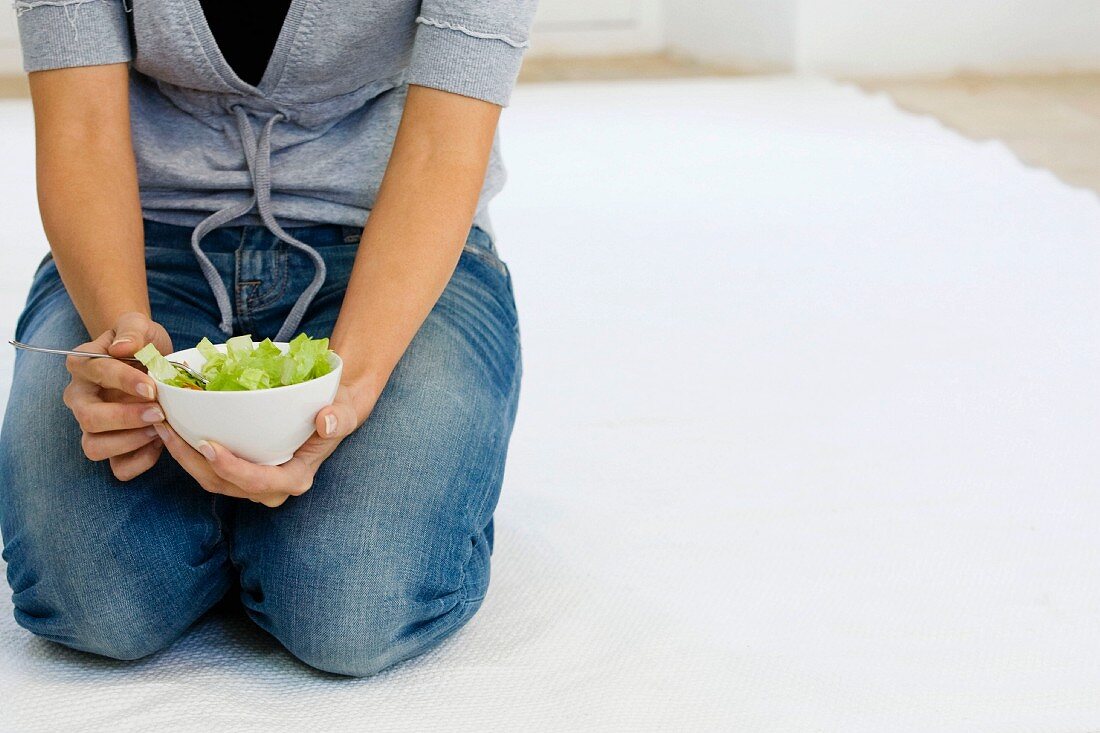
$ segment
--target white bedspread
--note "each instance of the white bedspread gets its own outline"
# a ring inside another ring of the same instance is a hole
[[[12,622],[7,592],[0,603],[0,731],[562,730],[911,731],[1089,731],[1100,723],[1100,200],[1019,163],[1000,144],[967,142],[931,120],[902,114],[884,100],[818,80],[775,79],[522,86],[504,117],[503,140],[513,179],[494,207],[501,249],[513,269],[525,343],[525,387],[498,524],[493,586],[481,615],[440,649],[371,680],[341,680],[308,671],[239,618],[210,618],[165,653],[135,664],[102,661],[35,641]],[[8,339],[31,272],[45,248],[34,205],[30,106],[13,102],[0,105],[0,316]],[[5,385],[12,354],[0,350]]]

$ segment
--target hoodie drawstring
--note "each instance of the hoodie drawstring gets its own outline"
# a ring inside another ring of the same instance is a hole
[[[323,258],[316,250],[285,232],[271,213],[271,131],[276,122],[287,119],[282,113],[276,112],[265,123],[257,140],[245,109],[238,104],[231,108],[235,114],[238,128],[253,186],[253,194],[247,201],[226,207],[214,213],[199,223],[192,233],[191,246],[205,278],[214,294],[221,318],[220,329],[227,335],[231,335],[233,314],[229,294],[217,270],[201,247],[201,241],[207,234],[256,208],[263,224],[280,240],[302,251],[313,261],[315,272],[313,279],[297,300],[275,336],[275,341],[287,341],[292,338],[310,304],[325,281],[326,267]]]

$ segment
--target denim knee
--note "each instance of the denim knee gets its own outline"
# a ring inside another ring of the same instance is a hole
[[[398,663],[427,651],[465,624],[479,608],[480,601],[459,600],[428,622],[433,630],[431,634],[417,633],[406,609],[371,604],[366,613],[354,613],[338,617],[320,617],[312,624],[298,627],[281,636],[282,643],[298,659],[308,665],[324,672],[356,677],[372,676]]]
[[[263,594],[262,609],[252,616],[271,633],[297,658],[316,669],[337,674],[359,677],[372,676],[397,663],[428,651],[471,619],[479,609],[488,584],[488,548],[483,541],[474,549],[474,555],[457,577],[445,580],[436,564],[417,554],[373,564],[351,575],[338,575],[336,567],[292,576],[294,584],[268,585]]]
[[[100,532],[63,532],[60,525],[69,522],[63,517],[43,511],[25,513],[17,531],[4,549],[16,623],[34,634],[74,649],[120,660],[143,658],[169,645],[225,593],[231,578],[222,568],[226,553],[222,548],[189,547],[184,537],[171,537],[166,526],[147,516],[151,532],[138,534],[116,533],[112,541],[107,530],[112,517],[101,516]],[[165,542],[177,541],[166,553]]]
[[[15,592],[15,619],[19,625],[38,636],[74,649],[118,660],[136,660],[150,655],[166,647],[184,632],[200,611],[143,593],[129,597],[123,595],[124,591],[106,592],[94,599],[75,593],[58,594],[33,586]]]

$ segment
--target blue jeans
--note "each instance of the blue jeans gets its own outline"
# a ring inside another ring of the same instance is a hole
[[[492,527],[517,401],[521,369],[517,322],[509,274],[486,234],[474,227],[450,283],[402,358],[369,419],[321,466],[312,490],[276,509],[204,492],[165,452],[153,469],[126,484],[115,479],[106,462],[90,462],[81,452],[79,427],[60,399],[69,377],[61,357],[19,352],[0,442],[0,521],[17,622],[32,633],[75,649],[119,659],[136,659],[166,647],[237,584],[246,614],[301,660],[318,669],[349,675],[369,675],[428,649],[471,619],[488,588]],[[308,259],[260,227],[228,227],[213,232],[203,242],[234,300],[236,332],[262,338],[273,334],[314,272]],[[216,304],[189,248],[189,229],[146,222],[146,254],[152,313],[181,349],[205,337],[221,342]],[[89,339],[50,258],[38,269],[15,335],[31,343],[70,348]],[[360,238],[357,228],[322,225],[292,229],[291,233],[323,254],[329,278],[303,321],[302,330],[317,338],[332,333]]]

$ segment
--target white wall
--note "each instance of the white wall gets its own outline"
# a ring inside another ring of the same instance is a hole
[[[530,53],[534,55],[555,56],[589,55],[594,56],[657,52],[665,47],[664,21],[666,0],[540,0]]]
[[[542,0],[543,15],[549,20],[536,29],[536,52],[564,48],[588,52],[636,52],[662,48],[707,61],[753,70],[789,70],[842,75],[901,75],[944,74],[961,71],[1008,72],[1041,72],[1071,70],[1100,70],[1100,0]],[[615,30],[607,18],[617,12],[620,19],[633,16],[633,31]],[[554,33],[554,17],[566,17],[572,12],[577,20],[571,28],[559,25]],[[654,5],[663,2],[663,23]]]
[[[22,64],[15,13],[8,2],[0,2],[0,74],[10,73],[15,74],[22,72]]]
[[[666,38],[669,49],[675,53],[750,70],[784,70],[790,68],[795,54],[798,3],[792,0],[666,0]]]
[[[531,53],[547,55],[604,55],[655,52],[666,48],[707,61],[753,70],[790,70],[843,75],[920,75],[972,70],[990,72],[1038,72],[1085,69],[1100,70],[1100,0],[541,0]],[[0,73],[20,73],[14,13],[6,1],[0,8]]]
[[[1100,69],[1100,0],[789,0],[790,4],[798,3],[798,41],[793,66],[799,70],[850,75],[905,75],[938,74],[970,70],[993,72],[1039,72],[1079,69]]]

